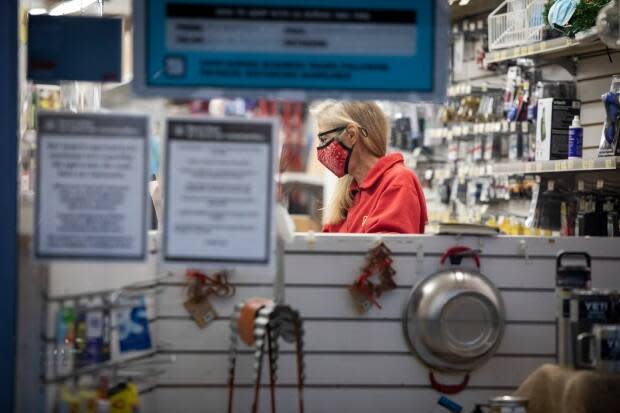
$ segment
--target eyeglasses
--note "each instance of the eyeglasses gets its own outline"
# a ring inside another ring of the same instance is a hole
[[[319,133],[317,136],[321,143],[326,143],[329,139],[328,135],[332,134],[333,133],[344,131],[347,127],[348,126],[343,126],[341,127],[336,128],[323,132]]]

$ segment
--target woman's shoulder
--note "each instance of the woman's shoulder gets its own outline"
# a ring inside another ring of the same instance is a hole
[[[395,165],[384,173],[383,185],[396,185],[417,187],[416,183],[418,179],[415,173],[410,169],[401,163]]]

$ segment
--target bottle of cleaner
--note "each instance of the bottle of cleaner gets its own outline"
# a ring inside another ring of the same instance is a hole
[[[569,129],[568,144],[568,159],[582,159],[583,135],[583,128],[581,127],[580,120],[579,116],[575,116]]]

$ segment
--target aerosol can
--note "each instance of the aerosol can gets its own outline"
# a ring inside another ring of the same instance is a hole
[[[620,139],[620,75],[614,75],[612,81],[610,92],[602,95],[602,99],[606,112],[606,118],[599,148],[599,157],[613,156],[620,155],[620,145],[617,144]]]

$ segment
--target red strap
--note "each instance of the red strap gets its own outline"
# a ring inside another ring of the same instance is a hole
[[[443,394],[453,395],[459,393],[465,389],[468,383],[470,378],[469,373],[466,373],[464,379],[460,384],[454,385],[446,385],[438,383],[435,378],[432,369],[429,372],[429,377],[431,385],[435,390]]]
[[[440,263],[443,265],[448,258],[455,255],[466,252],[472,251],[472,249],[468,247],[464,246],[456,246],[450,248],[441,256]],[[477,268],[480,269],[480,259],[477,253],[471,256],[471,257],[475,262]]]

